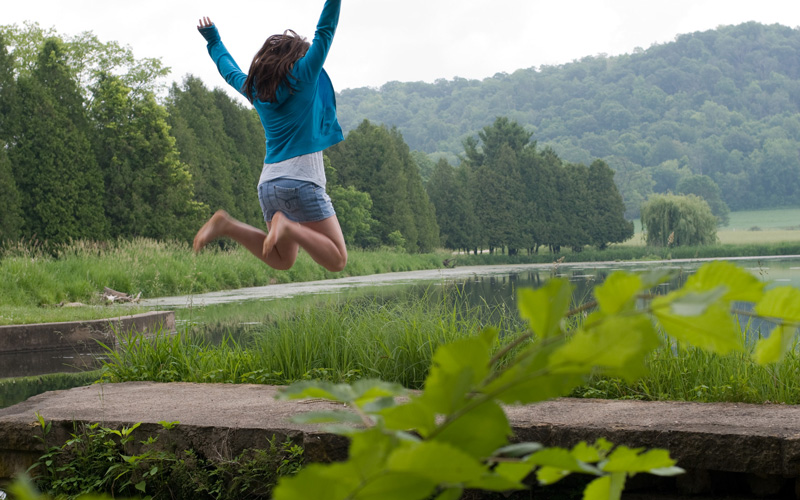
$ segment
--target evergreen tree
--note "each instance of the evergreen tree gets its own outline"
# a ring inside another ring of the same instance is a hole
[[[379,242],[375,237],[371,228],[378,223],[371,217],[372,201],[368,193],[356,190],[352,185],[344,187],[340,184],[336,170],[332,167],[329,157],[325,154],[324,161],[327,184],[326,190],[331,198],[343,235],[348,246],[355,246],[366,248],[377,246]]]
[[[166,111],[149,93],[137,99],[118,77],[108,76],[100,79],[94,90],[94,98],[90,107],[90,115],[96,128],[94,149],[104,175],[105,191],[105,210],[111,224],[111,237],[141,236],[153,238],[190,240],[208,210],[193,201],[191,178],[186,165],[180,162],[174,138],[169,135]]]
[[[242,220],[252,225],[263,226],[263,216],[258,202],[254,202],[253,193],[261,174],[265,152],[264,145],[264,132],[257,114],[254,109],[246,107],[235,101],[219,87],[212,91],[215,105],[223,118],[223,129],[226,136],[230,139],[229,154],[231,161],[230,168],[232,177],[231,186],[237,209],[242,216]]]
[[[468,186],[463,174],[465,169],[455,169],[446,159],[440,159],[432,172],[428,182],[427,190],[429,198],[434,205],[438,225],[440,229],[441,243],[444,247],[455,250],[470,250],[469,228],[474,225],[474,211],[467,192]]]
[[[416,164],[411,157],[410,152],[401,135],[396,131],[364,121],[358,128],[350,132],[345,140],[329,149],[327,153],[336,169],[342,187],[353,186],[356,190],[368,193],[373,201],[372,216],[378,222],[375,226],[375,236],[381,243],[388,244],[398,241],[392,234],[399,232],[406,250],[413,252],[430,250],[438,244],[438,233],[433,206],[427,198]]]
[[[9,141],[12,137],[11,125],[14,118],[13,114],[14,110],[13,105],[16,101],[15,90],[15,83],[12,60],[7,50],[2,34],[0,34],[0,240],[13,240],[20,236],[22,221],[20,199],[10,163],[7,156],[6,149]]]
[[[5,149],[0,148],[0,242],[7,240],[15,240],[20,237],[23,219],[21,215],[20,198]]]
[[[18,113],[26,119],[18,121],[14,142],[8,151],[18,188],[21,192],[25,235],[56,243],[63,242],[73,238],[103,239],[107,236],[108,228],[102,204],[103,180],[92,151],[89,137],[90,131],[81,95],[65,61],[61,41],[51,38],[44,44],[36,66],[30,77],[21,77],[18,81]]]
[[[515,253],[520,248],[529,248],[532,244],[532,240],[525,227],[526,195],[520,172],[518,157],[529,144],[531,134],[518,124],[500,116],[491,126],[485,127],[479,134],[481,148],[478,150],[476,142],[467,140],[465,144],[466,162],[472,173],[472,184],[471,193],[479,202],[475,205],[478,223],[482,232],[482,241],[492,253],[495,248],[508,246],[511,253]]]
[[[588,231],[589,237],[589,243],[602,250],[610,243],[622,242],[632,237],[634,230],[633,223],[624,219],[625,207],[623,199],[614,182],[614,172],[603,160],[596,160],[589,166],[587,180],[590,211]]]
[[[567,163],[562,168],[562,173],[558,177],[558,192],[560,196],[560,211],[564,218],[564,229],[562,233],[562,239],[558,242],[559,246],[569,246],[575,252],[581,252],[583,247],[591,242],[590,235],[590,219],[592,206],[589,198],[588,171],[587,167],[582,164]]]
[[[200,79],[189,75],[180,87],[174,83],[171,89],[167,105],[169,115],[168,122],[182,162],[188,165],[196,201],[205,204],[212,212],[222,208],[238,219],[247,220],[245,206],[254,204],[255,182],[246,187],[250,189],[245,199],[237,200],[233,188],[234,182],[245,182],[240,178],[235,179],[230,167],[237,162],[231,153],[235,149],[230,138],[226,135],[223,115],[216,105],[213,94],[204,85]]]

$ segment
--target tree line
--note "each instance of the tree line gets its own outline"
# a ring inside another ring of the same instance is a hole
[[[390,82],[379,88],[344,89],[337,100],[343,129],[353,129],[365,118],[399,128],[411,148],[456,161],[465,139],[475,136],[485,124],[486,117],[507,116],[535,134],[540,146],[550,146],[565,161],[588,164],[600,157],[616,172],[615,179],[625,201],[627,218],[637,218],[640,205],[653,193],[679,192],[681,180],[705,175],[701,183],[713,182],[727,206],[736,210],[796,205],[800,190],[800,29],[752,22],[678,36],[674,41],[614,57],[599,54],[561,65],[522,69],[480,80],[454,79],[433,82]]]
[[[136,60],[127,48],[101,42],[86,32],[78,37],[59,37],[34,25],[0,28],[0,240],[31,239],[57,244],[77,239],[149,238],[190,240],[206,216],[220,208],[257,227],[264,226],[255,190],[263,159],[264,135],[257,115],[219,89],[210,90],[193,75],[171,85],[161,98],[156,76],[166,73],[157,60]],[[537,251],[540,246],[581,248],[586,245],[602,247],[632,235],[632,225],[623,219],[624,205],[613,181],[613,172],[604,161],[594,161],[588,166],[562,161],[551,147],[538,148],[526,128],[507,118],[499,118],[463,144],[463,160],[457,166],[443,159],[434,164],[426,155],[411,149],[398,129],[364,120],[348,133],[345,141],[325,151],[328,189],[348,245],[370,248],[389,246],[413,252],[437,249]]]

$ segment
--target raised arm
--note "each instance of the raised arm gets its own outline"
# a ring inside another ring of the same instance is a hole
[[[341,0],[326,0],[316,29],[314,38],[310,48],[304,57],[301,61],[297,76],[303,80],[303,72],[308,72],[307,76],[311,76],[315,78],[319,75],[328,54],[338,23],[341,4]]]
[[[207,49],[219,72],[226,82],[243,95],[248,97],[243,91],[243,87],[247,76],[240,68],[222,42],[217,28],[211,20],[207,16],[200,19],[197,27],[200,33],[207,41]]]

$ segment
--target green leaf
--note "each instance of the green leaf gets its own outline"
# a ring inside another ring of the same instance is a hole
[[[383,432],[378,427],[374,427],[352,435],[348,452],[350,463],[356,470],[360,478],[368,478],[372,476],[381,474],[386,466],[387,459],[392,452],[400,443],[396,436],[390,435]]]
[[[544,448],[542,444],[534,442],[526,442],[522,443],[515,443],[498,449],[491,455],[497,457],[521,457],[529,455]]]
[[[540,338],[550,337],[561,332],[561,323],[572,301],[572,286],[567,280],[559,279],[551,279],[543,286],[536,290],[526,289],[520,290],[518,294],[518,307],[522,318],[528,321],[530,330]]]
[[[592,481],[584,490],[583,500],[619,500],[625,483],[625,475],[622,473],[615,473],[609,476],[603,476]]]
[[[146,492],[146,482],[144,481],[140,481],[134,485],[135,489],[144,493]]]
[[[800,323],[800,289],[789,287],[778,287],[770,290],[765,293],[763,299],[756,304],[755,308],[755,312],[763,316],[781,319],[785,321],[796,323]]]
[[[329,423],[333,422],[338,423],[361,423],[361,418],[353,412],[338,410],[334,410],[330,411],[314,411],[298,414],[291,417],[292,422],[304,424],[310,424]]]
[[[412,397],[412,399],[407,403],[383,410],[379,413],[383,418],[383,424],[387,429],[391,429],[405,431],[414,430],[418,432],[423,438],[428,436],[434,429],[436,425],[434,410],[423,399],[416,397]]]
[[[436,496],[434,500],[456,500],[460,499],[463,493],[463,487],[450,487],[441,492],[438,496]]]
[[[642,472],[648,472],[653,469],[660,469],[674,466],[676,462],[671,459],[667,450],[659,449],[654,449],[644,452],[642,448],[632,449],[625,446],[618,446],[608,457],[606,462],[599,466],[603,471],[610,472],[622,472],[632,474]]]
[[[635,300],[637,295],[642,291],[643,285],[641,277],[638,275],[619,271],[611,274],[602,285],[595,287],[594,294],[600,308],[605,314],[616,314],[624,310],[635,308]]]
[[[559,340],[546,346],[535,343],[519,354],[511,361],[512,365],[501,372],[499,376],[486,385],[480,392],[487,394],[492,394],[495,399],[507,404],[527,404],[542,401],[569,394],[571,390],[583,382],[583,377],[579,375],[560,374],[554,375],[549,373],[548,362],[550,355],[564,344],[564,339]]]
[[[373,379],[362,379],[353,384],[336,384],[326,381],[314,380],[297,382],[281,390],[277,397],[284,400],[291,399],[318,398],[339,402],[355,404],[360,406],[374,401],[381,398],[403,395],[406,391],[401,385]]]
[[[380,401],[384,401],[388,398],[392,398],[405,395],[408,391],[402,385],[375,379],[361,379],[352,384],[352,389],[355,395],[354,403],[360,407]]]
[[[670,280],[675,273],[671,270],[667,269],[656,269],[640,274],[639,275],[642,282],[642,290],[648,290]]]
[[[352,402],[355,398],[355,394],[352,388],[349,384],[334,384],[328,381],[314,380],[308,380],[294,383],[287,387],[281,389],[276,398],[287,400],[298,399],[317,398],[341,402]]]
[[[361,482],[358,472],[350,462],[339,462],[331,464],[317,464],[313,463],[305,466],[294,476],[282,476],[273,492],[273,500],[321,499],[332,500],[343,500],[352,494],[359,486]]]
[[[768,337],[759,339],[755,347],[753,357],[757,364],[763,365],[780,361],[792,348],[795,334],[796,328],[779,325],[772,330]]]
[[[352,498],[356,500],[423,500],[429,498],[438,484],[429,478],[421,475],[389,471],[381,474],[369,480]]]
[[[666,477],[668,477],[683,474],[687,471],[681,468],[676,466],[671,467],[657,468],[651,469],[647,472],[650,474]]]
[[[569,450],[557,447],[553,447],[544,449],[529,456],[525,461],[527,463],[537,465],[544,467],[550,467],[561,470],[572,472],[587,472],[588,469],[586,464],[577,460]]]
[[[585,441],[581,441],[571,449],[571,455],[579,461],[589,463],[595,463],[601,459],[601,455],[598,448],[587,444]]]
[[[649,318],[642,315],[636,316],[609,316],[599,321],[593,322],[591,330],[581,329],[550,357],[549,364],[554,373],[571,373],[581,375],[589,375],[595,367],[603,368],[609,375],[622,376],[629,380],[635,379],[645,373],[645,357],[661,343]]]
[[[368,413],[378,413],[384,410],[392,407],[397,406],[397,400],[393,397],[380,397],[372,401],[364,403],[361,407],[362,410]]]
[[[489,491],[505,492],[513,490],[518,490],[527,489],[528,487],[519,481],[512,480],[502,475],[494,473],[488,472],[481,477],[470,481],[464,485],[468,488]],[[528,473],[532,470],[534,466],[528,465]]]
[[[689,292],[702,292],[712,290],[721,286],[725,288],[724,301],[731,301],[758,302],[762,296],[765,284],[761,282],[748,271],[728,261],[714,261],[700,267],[697,272],[688,278],[682,290]]]
[[[496,465],[493,471],[496,474],[514,482],[520,482],[523,480],[532,472],[536,465],[522,461],[517,462],[502,462]]]
[[[387,461],[388,470],[418,474],[425,476],[438,483],[448,483],[454,485],[463,484],[480,477],[486,472],[486,468],[481,462],[462,451],[446,443],[430,441],[415,443],[404,443],[392,452]]]
[[[549,466],[544,466],[537,470],[536,473],[537,481],[542,485],[548,485],[553,484],[571,474],[571,471]]]
[[[726,295],[727,291],[725,287],[721,286],[710,290],[699,292],[687,292],[681,291],[673,295],[673,299],[670,303],[670,307],[672,312],[677,315],[689,317],[699,316],[703,314],[712,306],[716,304]]]
[[[448,443],[478,459],[482,459],[489,456],[499,447],[508,443],[508,438],[513,433],[505,413],[499,405],[492,401],[487,401],[469,411],[447,425],[433,440]]]
[[[671,307],[671,302],[677,297],[672,294],[654,300],[652,305],[653,313],[660,323],[666,333],[678,340],[719,354],[725,354],[732,351],[741,351],[743,347],[741,333],[728,309],[727,302],[717,302],[707,306],[701,315],[693,316],[686,316],[676,313]]]
[[[491,350],[497,338],[497,331],[493,329],[485,329],[480,335],[465,338],[440,346],[436,351],[432,359],[433,365],[426,380],[422,398],[436,413],[449,414],[466,403],[466,394],[474,389],[474,386],[484,379],[489,373],[491,356]]]

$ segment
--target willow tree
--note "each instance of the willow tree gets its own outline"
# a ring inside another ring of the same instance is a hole
[[[694,195],[655,194],[641,208],[641,220],[643,229],[646,233],[647,245],[664,247],[671,246],[694,246],[715,244],[717,240],[717,221],[706,201]]]

